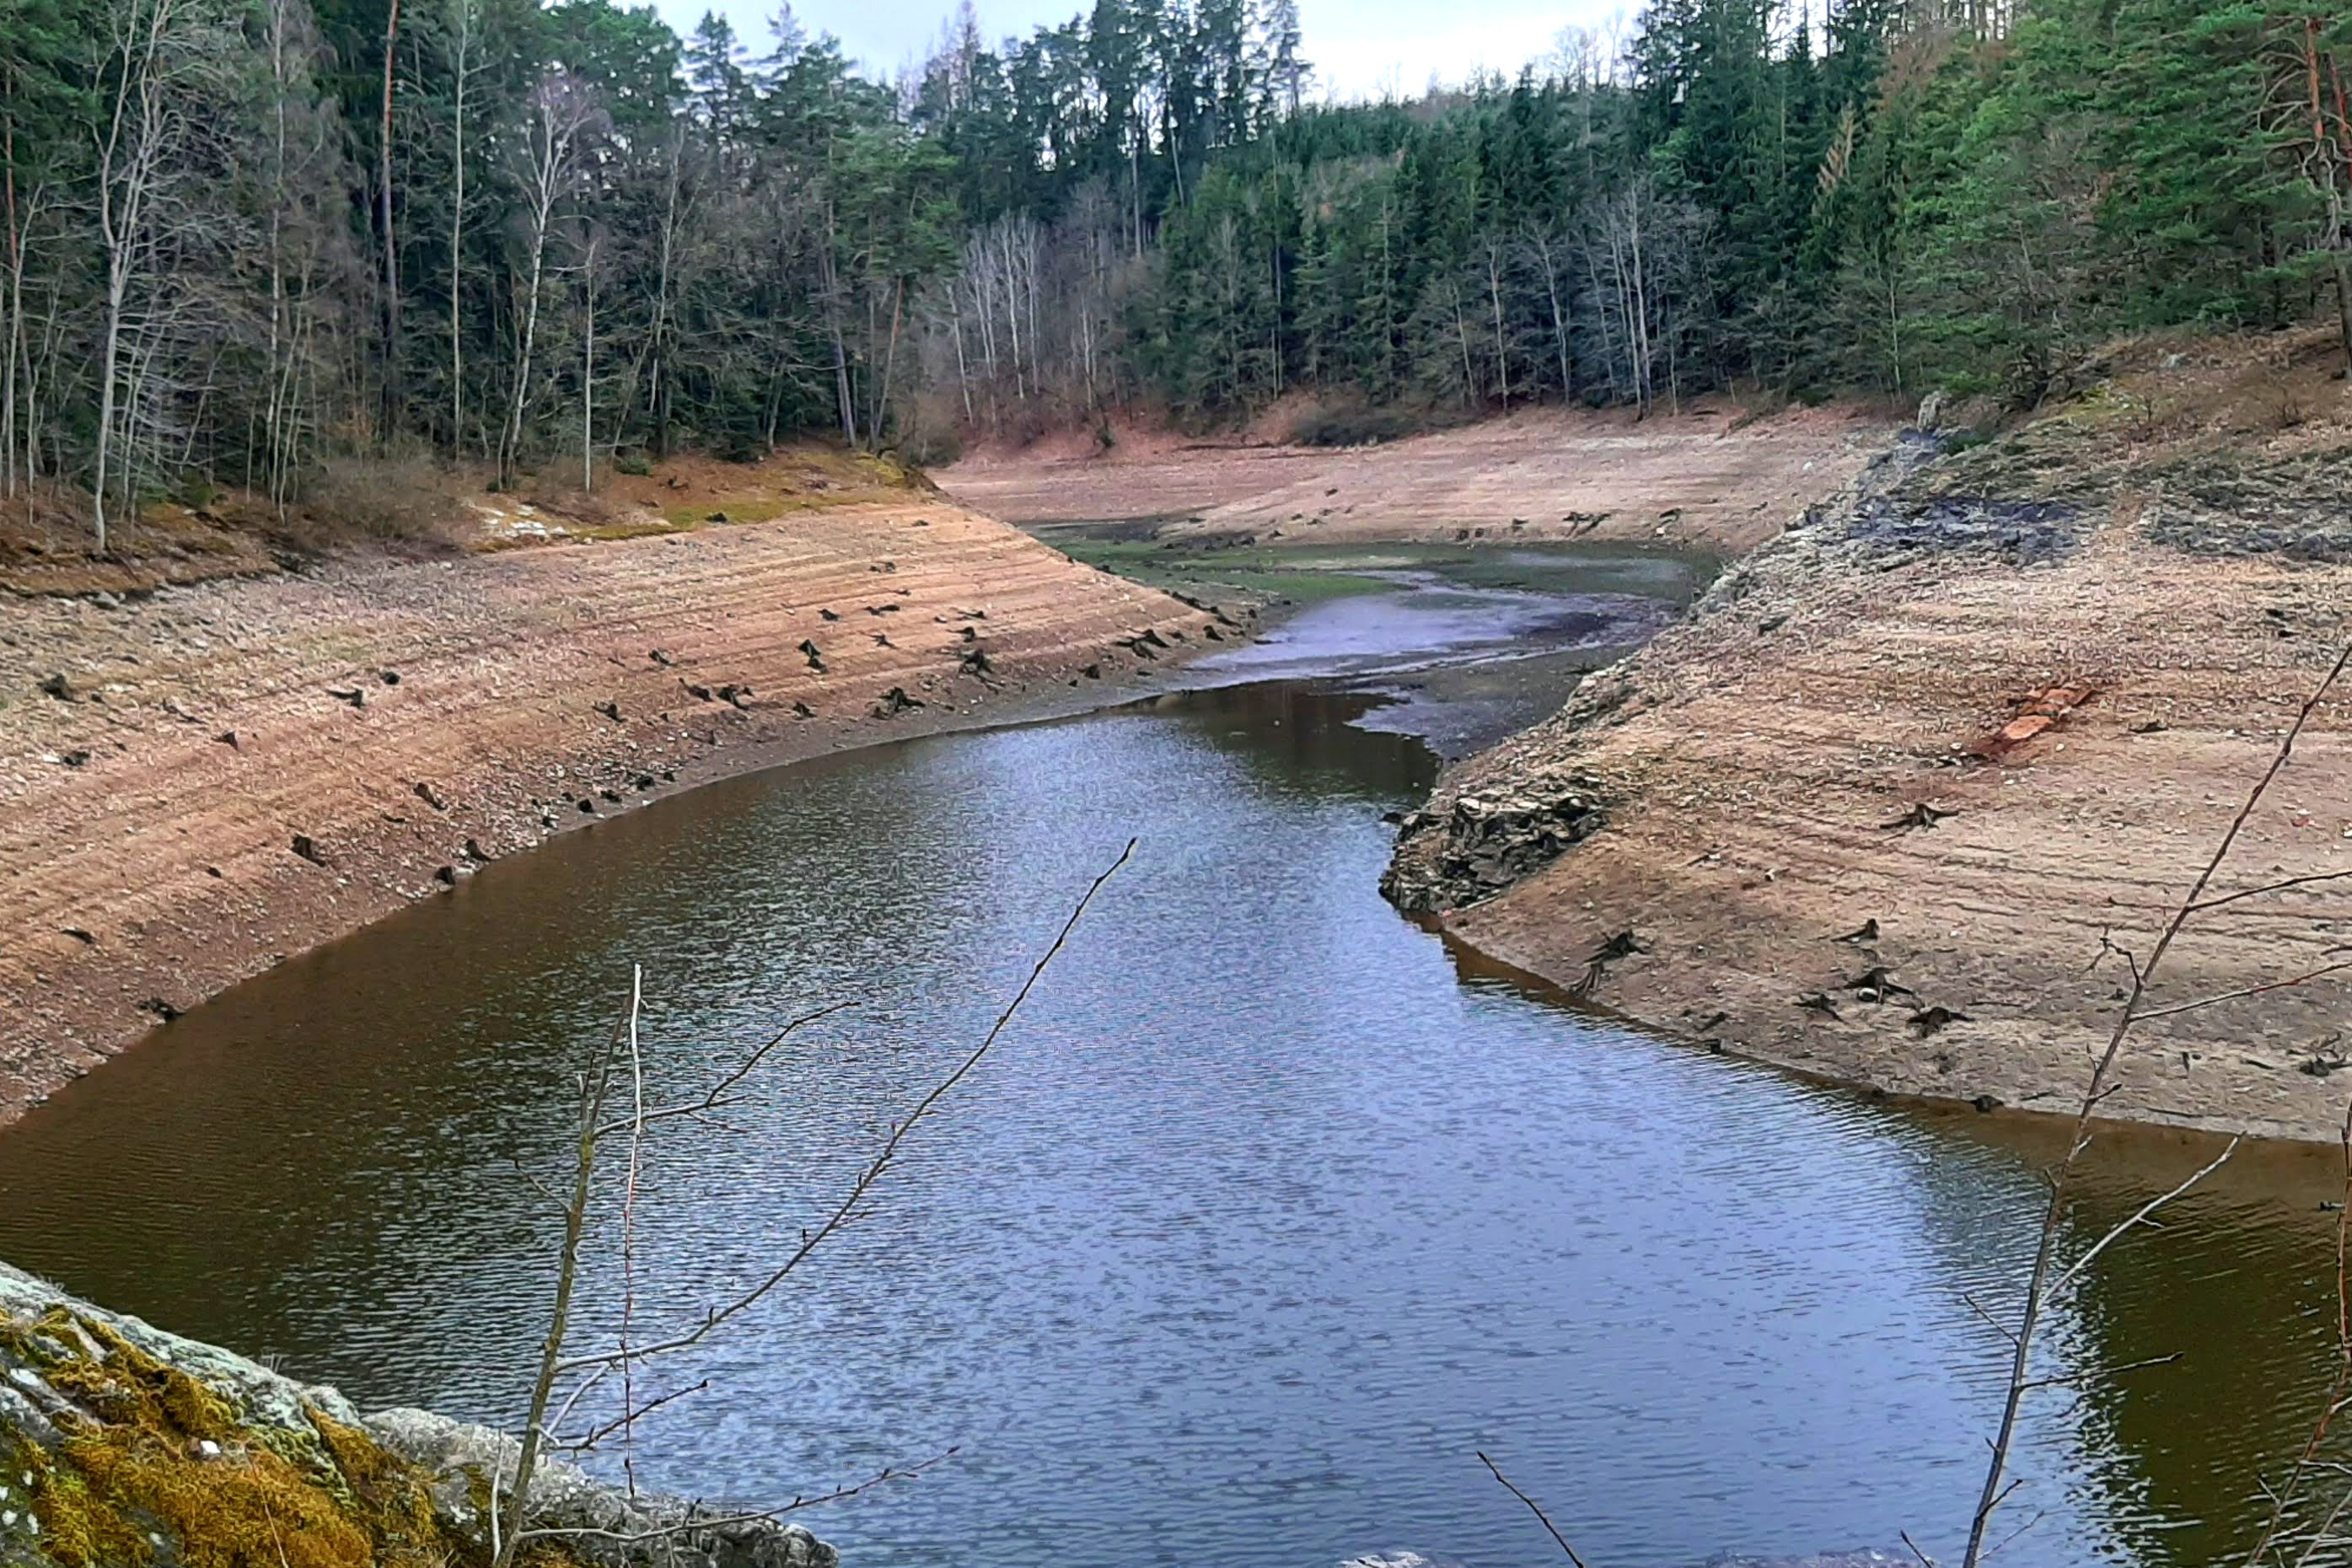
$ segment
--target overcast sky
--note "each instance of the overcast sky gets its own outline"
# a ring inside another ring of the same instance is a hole
[[[1565,26],[1605,26],[1612,16],[1631,10],[1634,0],[1299,0],[1306,54],[1316,67],[1322,95],[1349,98],[1417,94],[1433,77],[1455,83],[1481,67],[1508,74],[1544,55]],[[832,32],[870,73],[887,77],[924,54],[955,0],[797,0],[795,9],[809,33]],[[664,16],[684,35],[708,8],[719,10],[755,54],[764,51],[776,0],[656,0]],[[992,41],[1091,9],[1092,0],[977,0],[982,33]]]

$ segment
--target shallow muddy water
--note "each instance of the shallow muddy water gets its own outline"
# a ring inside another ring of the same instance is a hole
[[[647,1418],[635,1457],[646,1483],[772,1502],[956,1448],[921,1477],[805,1516],[857,1568],[976,1563],[1323,1568],[1371,1551],[1488,1568],[1549,1561],[1549,1543],[1473,1458],[1483,1448],[1544,1500],[1591,1563],[1642,1568],[1855,1547],[1955,1549],[1997,1407],[2004,1347],[1963,1298],[2005,1303],[2023,1262],[2051,1135],[2042,1125],[1882,1104],[1631,1031],[1454,952],[1377,899],[1388,810],[1414,801],[1435,765],[1418,741],[1353,725],[1366,700],[1286,683],[1234,686],[1055,724],[910,742],[717,784],[569,836],[195,1011],[0,1135],[0,1255],[107,1303],[339,1384],[358,1399],[513,1421],[543,1311],[557,1221],[522,1176],[561,1168],[573,1072],[643,963],[651,1099],[674,1101],[782,1018],[821,1003],[855,1003],[781,1052],[721,1127],[683,1127],[653,1148],[637,1216],[639,1324],[676,1322],[763,1268],[839,1190],[877,1134],[982,1032],[1087,882],[1131,836],[1141,844],[1001,1046],[914,1146],[866,1218],[786,1291],[656,1382],[711,1385]],[[2258,1481],[2293,1450],[2327,1369],[2332,1181],[2325,1156],[2264,1149],[2097,1264],[2057,1315],[2044,1372],[2060,1376],[2183,1351],[2180,1363],[2051,1392],[2035,1405],[2010,1522],[2039,1521],[2004,1561],[2202,1563],[2244,1534]],[[2102,1147],[2095,1207],[2118,1215],[2202,1162],[2202,1144],[2150,1133]],[[610,1228],[595,1248],[584,1342],[610,1331],[622,1291]],[[1291,645],[1362,628],[1297,622]]]

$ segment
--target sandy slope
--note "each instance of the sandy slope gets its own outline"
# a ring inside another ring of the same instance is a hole
[[[1794,511],[1843,485],[1886,439],[1887,424],[1847,410],[1792,411],[1750,423],[1728,408],[1634,421],[1626,414],[1544,409],[1382,446],[1341,449],[1124,442],[1105,457],[1074,456],[1062,449],[971,459],[938,476],[951,494],[1020,523],[1176,516],[1167,537],[1224,535],[1289,544],[1411,541],[1597,539],[1741,553],[1773,535]]]
[[[2346,517],[2314,472],[2287,483],[2314,511],[2251,492],[2220,500],[2189,492],[2225,465],[2210,454],[2154,470],[2103,467],[2095,426],[1970,456],[1925,492],[2072,494],[2060,511],[1969,506],[1985,533],[1954,511],[1905,543],[1884,533],[1890,510],[1845,503],[1815,516],[1720,583],[1698,615],[1577,695],[1561,716],[1463,766],[1440,787],[1439,816],[1458,797],[1557,796],[1574,774],[1606,803],[1607,826],[1499,897],[1444,915],[1446,927],[1482,951],[1566,984],[1582,981],[1607,940],[1631,930],[1643,949],[1601,969],[1592,1001],[1728,1050],[1901,1092],[2070,1110],[2129,974],[2105,942],[2143,954],[2352,629],[2352,524],[2338,563],[2290,561],[2262,548],[2261,513]],[[2137,1041],[2107,1114],[2268,1134],[2332,1138],[2352,1094],[2352,993],[2340,974],[2155,1023]],[[2157,991],[2158,1005],[2269,985],[2352,958],[2352,880],[2234,903],[2200,918]],[[2296,877],[2352,876],[2352,689],[2337,689],[2216,886],[2224,892]],[[2011,745],[1992,741],[2022,714],[2081,699],[2053,725]],[[1401,863],[1426,861],[1450,830],[1435,826],[1408,837]],[[1874,965],[1891,970],[1903,993],[1852,988]],[[1922,802],[1952,814],[1927,826],[1894,826]],[[2183,553],[2164,537],[2190,537],[2220,553]],[[1876,940],[1840,942],[1872,921]],[[2249,468],[2287,475],[2284,457]]]
[[[1148,665],[1118,640],[1156,626],[1175,658],[1202,639],[1208,616],[1093,570],[935,496],[909,492],[878,504],[830,506],[753,522],[622,542],[509,551],[445,563],[344,564],[301,574],[206,584],[113,608],[88,599],[0,599],[0,1119],[138,1037],[166,1009],[184,1009],[284,955],[352,930],[490,858],[714,773],[926,728],[1017,717],[1115,688]],[[925,706],[887,714],[894,687]],[[799,648],[805,638],[821,650],[821,674]],[[41,689],[62,674],[66,699]]]

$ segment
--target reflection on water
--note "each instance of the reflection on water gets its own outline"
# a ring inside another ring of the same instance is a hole
[[[1454,956],[1377,900],[1385,810],[1415,797],[1432,765],[1415,742],[1347,726],[1347,703],[1290,688],[1251,687],[1049,726],[914,742],[718,785],[573,835],[201,1008],[0,1137],[0,1255],[178,1330],[268,1354],[360,1397],[512,1420],[543,1302],[555,1223],[517,1170],[560,1167],[569,1074],[644,963],[656,1097],[677,1096],[781,1017],[819,1000],[858,1004],[788,1049],[730,1121],[657,1146],[641,1214],[643,1311],[677,1317],[760,1269],[835,1193],[880,1127],[976,1037],[1087,881],[1131,834],[1143,845],[1001,1048],[915,1147],[876,1209],[802,1283],[667,1376],[712,1387],[647,1423],[640,1475],[709,1495],[774,1500],[961,1445],[957,1460],[813,1521],[860,1568],[974,1560],[1076,1568],[1172,1562],[1323,1568],[1360,1552],[1412,1550],[1485,1568],[1540,1560],[1546,1544],[1471,1458],[1485,1447],[1543,1496],[1592,1563],[1664,1568],[1715,1554],[1956,1542],[2000,1394],[2001,1344],[1962,1299],[2006,1300],[2023,1261],[2049,1133],[2036,1124],[1884,1106],[1629,1032]],[[2046,1366],[2053,1375],[2182,1350],[2184,1362],[2037,1403],[2013,1519],[2042,1518],[2011,1557],[2041,1564],[2206,1562],[2245,1531],[2259,1468],[2292,1449],[2325,1369],[2330,1274],[2324,1162],[2263,1155],[2105,1259],[2057,1318]],[[2178,1177],[2200,1151],[2152,1136],[2116,1141],[2095,1183],[2109,1215]],[[609,1328],[618,1293],[609,1246],[598,1251],[588,1331]]]

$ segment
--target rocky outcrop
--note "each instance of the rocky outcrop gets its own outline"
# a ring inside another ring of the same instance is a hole
[[[1462,907],[1492,896],[1533,873],[1600,828],[1605,823],[1599,782],[1580,773],[1528,781],[1518,792],[1497,797],[1466,794],[1454,798],[1446,809],[1414,811],[1401,817],[1398,849],[1381,882],[1381,894],[1406,912],[1428,912]]]
[[[414,1409],[363,1415],[334,1388],[304,1384],[248,1360],[79,1300],[37,1279],[0,1264],[0,1568],[479,1568],[492,1559],[487,1509],[494,1476],[513,1472],[513,1438]],[[566,1464],[548,1464],[533,1478],[529,1528],[550,1531],[523,1554],[537,1568],[594,1563],[601,1568],[835,1568],[836,1553],[800,1526],[730,1516],[674,1499],[628,1495]]]

